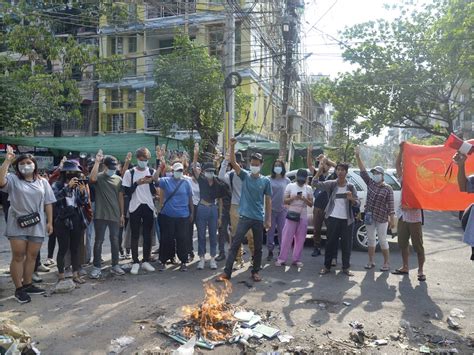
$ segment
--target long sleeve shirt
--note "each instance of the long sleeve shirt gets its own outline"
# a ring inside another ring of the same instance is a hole
[[[236,174],[234,170],[227,172],[227,169],[229,164],[229,160],[224,160],[221,165],[219,172],[218,178],[229,186],[231,190],[232,195],[231,202],[232,205],[238,205],[240,204],[242,185],[242,181],[238,175]]]
[[[361,171],[361,176],[367,185],[367,200],[365,210],[372,212],[373,218],[376,222],[383,223],[387,222],[389,216],[395,213],[394,208],[394,201],[393,190],[391,186],[385,183],[381,184],[376,183],[369,175],[366,171]]]

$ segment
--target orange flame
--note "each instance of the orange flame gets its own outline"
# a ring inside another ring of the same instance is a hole
[[[191,321],[194,325],[189,325],[184,328],[184,335],[191,338],[198,330],[201,336],[212,341],[219,341],[228,339],[232,335],[233,327],[235,320],[233,316],[233,307],[225,302],[232,291],[231,283],[226,281],[223,288],[218,288],[208,282],[204,284],[205,297],[203,301],[200,305],[192,307],[188,306],[183,307],[182,309],[186,318]]]

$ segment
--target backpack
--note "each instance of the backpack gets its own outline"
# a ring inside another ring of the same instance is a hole
[[[129,170],[131,178],[131,187],[124,188],[127,195],[131,198],[136,189],[137,186],[134,186],[134,180],[133,182],[134,176],[134,172],[135,172],[134,168],[130,168]],[[156,194],[156,190],[154,182],[153,182],[149,184],[150,192],[154,197]],[[153,176],[155,172],[155,170],[151,168],[149,168],[150,175]]]

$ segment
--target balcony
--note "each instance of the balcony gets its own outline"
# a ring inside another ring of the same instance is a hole
[[[167,17],[177,16],[196,12],[196,6],[197,0],[190,0],[186,1],[184,0],[178,1],[156,1],[151,0],[146,2],[145,15],[146,20]]]

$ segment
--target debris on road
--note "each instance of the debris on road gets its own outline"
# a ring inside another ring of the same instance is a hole
[[[172,355],[193,355],[194,353],[194,348],[196,344],[196,338],[194,335],[190,340],[181,346],[176,350],[175,349],[172,353]]]
[[[456,308],[454,308],[450,311],[450,315],[451,317],[460,318],[465,318],[464,311],[460,309]]]
[[[109,347],[108,355],[112,355],[119,354],[129,346],[135,341],[135,338],[128,336],[123,336],[118,338],[111,340],[111,344]]]
[[[57,283],[54,288],[53,293],[68,293],[73,291],[76,287],[76,286],[73,280],[71,279],[64,279],[66,280],[62,280]]]
[[[295,338],[292,335],[288,334],[281,334],[277,336],[279,341],[282,343],[288,343],[293,339]]]
[[[460,325],[457,321],[452,318],[454,317],[449,316],[447,319],[448,327],[451,329],[456,330],[460,329]]]
[[[347,302],[343,302],[343,305],[347,307],[351,306],[351,303]]]

